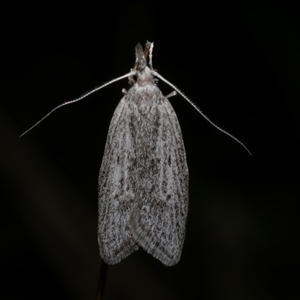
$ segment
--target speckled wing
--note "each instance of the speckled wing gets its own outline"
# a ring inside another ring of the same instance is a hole
[[[130,129],[130,99],[125,95],[121,100],[114,113],[110,125],[99,175],[99,192],[98,221],[98,240],[101,258],[108,264],[116,264],[139,248],[134,240],[129,228],[129,216],[135,197],[134,189],[135,189],[134,183],[136,179],[133,170],[136,163],[135,153],[132,142],[132,135]]]
[[[185,229],[188,207],[188,170],[185,151],[180,126],[175,112],[167,98],[163,96],[159,89],[151,83],[141,85],[135,84],[122,99],[113,116],[109,130],[102,164],[99,177],[99,218],[98,237],[101,257],[109,264],[115,264],[135,251],[140,246],[166,265],[170,266],[176,264],[180,258],[185,235]]]
[[[155,86],[150,87],[151,91],[143,90],[140,89],[136,96],[140,113],[139,118],[139,123],[134,132],[135,137],[135,148],[139,149],[137,167],[137,172],[138,184],[136,190],[136,198],[133,204],[130,216],[130,229],[136,242],[152,255],[168,266],[176,264],[180,259],[185,236],[185,231],[188,208],[188,180],[189,176],[184,145],[180,127],[176,114],[168,99],[162,95],[159,89]]]

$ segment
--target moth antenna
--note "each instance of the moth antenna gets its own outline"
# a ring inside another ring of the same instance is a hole
[[[101,89],[113,83],[123,79],[126,78],[133,76],[136,74],[136,71],[131,71],[131,72],[117,78],[113,79],[110,81],[102,85],[95,88],[88,92],[87,92],[78,98],[63,103],[59,105],[54,108],[37,122],[32,126],[20,135],[19,138],[20,138],[30,131],[44,120],[51,114],[59,108],[63,106],[77,102],[85,98],[91,94],[96,92]]]
[[[238,139],[231,134],[226,131],[217,125],[206,116],[190,99],[174,85],[167,80],[158,73],[153,70],[151,71],[152,75],[157,77],[163,81],[170,86],[184,98],[189,104],[193,106],[194,110],[195,108],[200,115],[204,118],[213,126],[220,131],[230,137],[237,142],[252,156],[252,154],[248,148]]]

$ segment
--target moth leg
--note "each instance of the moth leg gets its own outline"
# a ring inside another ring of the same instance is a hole
[[[174,96],[177,95],[177,92],[175,91],[173,91],[164,97],[169,98]]]

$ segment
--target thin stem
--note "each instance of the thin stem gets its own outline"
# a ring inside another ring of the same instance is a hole
[[[101,266],[99,279],[98,284],[97,291],[96,295],[95,300],[102,300],[105,298],[103,298],[105,286],[106,279],[107,273],[108,265],[102,260]]]

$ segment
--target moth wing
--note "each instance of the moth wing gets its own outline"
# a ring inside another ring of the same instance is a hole
[[[144,121],[140,123],[140,137],[135,140],[142,141],[145,135],[147,138],[144,143],[148,143],[148,147],[143,155],[145,157],[139,159],[143,166],[140,166],[138,175],[139,181],[139,185],[137,189],[137,200],[133,205],[132,211],[130,215],[130,228],[135,240],[141,246],[150,254],[158,259],[167,266],[172,266],[178,262],[180,258],[185,236],[185,231],[188,208],[188,180],[189,176],[185,150],[180,126],[175,112],[168,99],[160,93],[161,97],[151,109]]]
[[[134,173],[128,172],[136,160],[129,128],[129,119],[130,110],[128,107],[129,103],[124,95],[117,107],[112,118],[109,129],[101,167],[99,174],[99,180],[98,235],[98,240],[101,258],[108,264],[116,264],[139,248],[134,240],[128,225],[129,216],[134,200],[133,188],[132,184]]]

